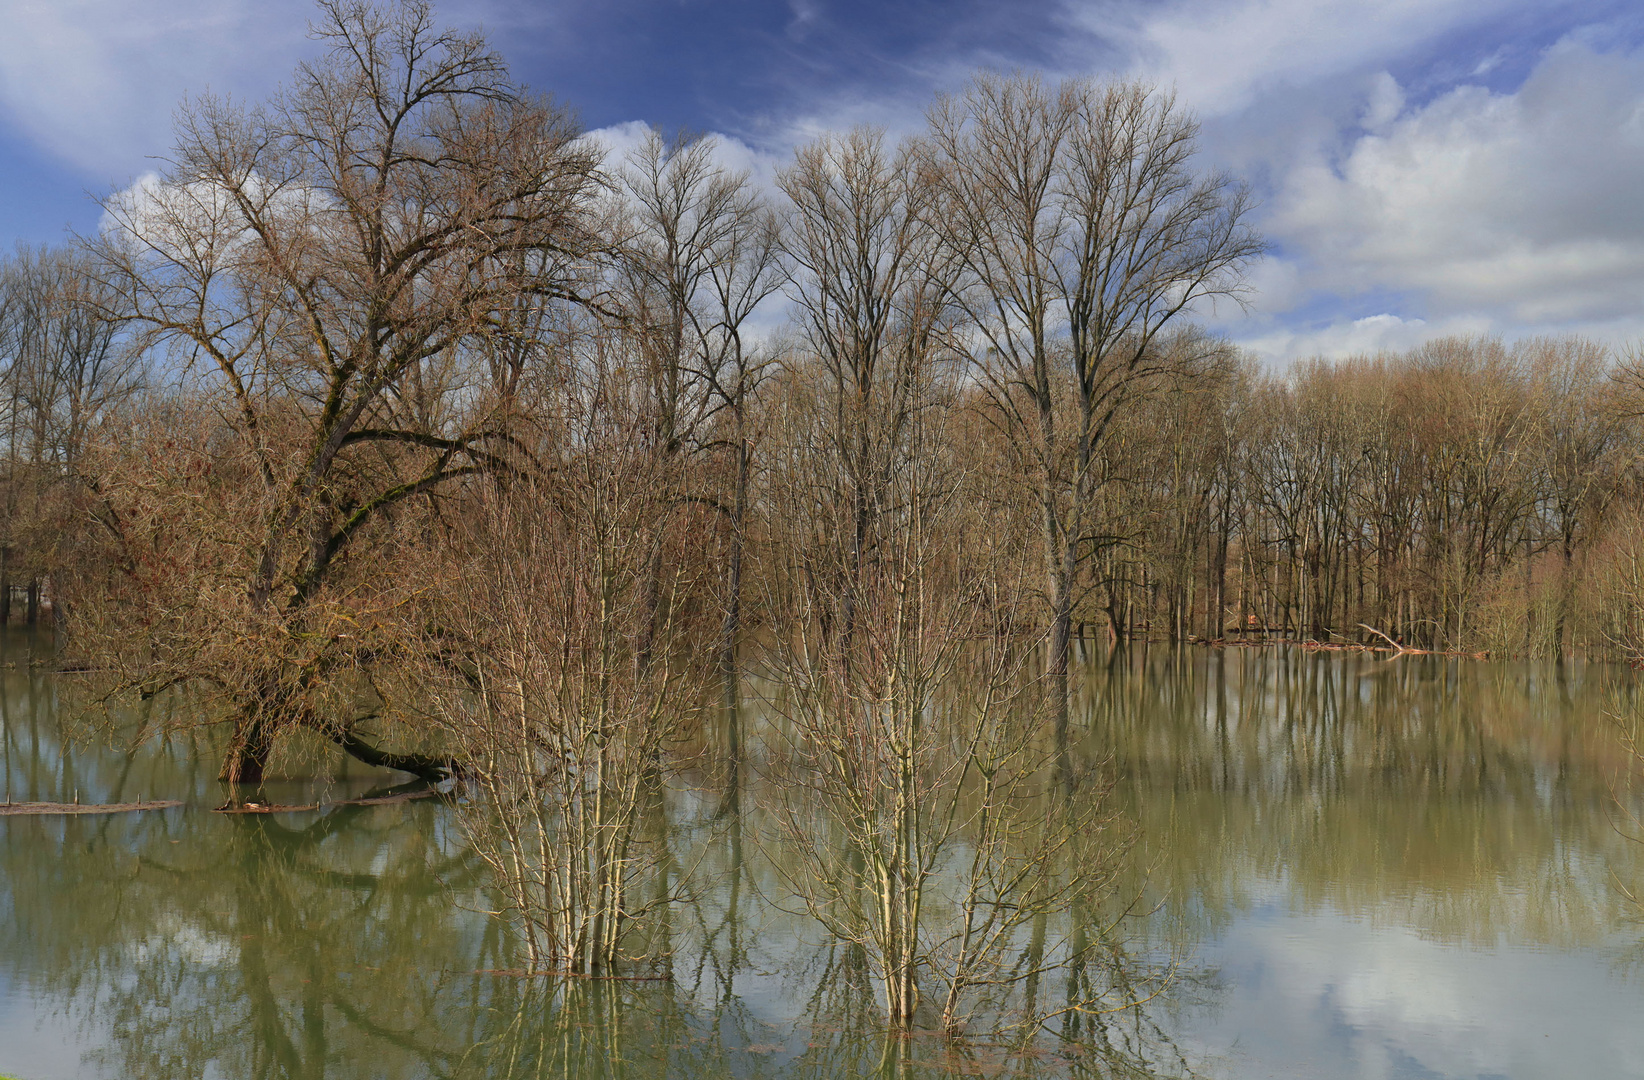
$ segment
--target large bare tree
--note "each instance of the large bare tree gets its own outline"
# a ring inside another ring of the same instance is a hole
[[[510,370],[497,357],[520,355],[518,336],[540,328],[542,311],[587,300],[585,265],[601,234],[591,225],[598,186],[597,157],[565,112],[518,87],[481,36],[441,29],[422,1],[381,8],[352,0],[321,0],[313,35],[325,46],[322,59],[300,66],[289,89],[256,109],[206,97],[187,102],[178,117],[176,150],[159,182],[107,200],[109,225],[93,244],[127,316],[168,354],[175,379],[218,420],[218,434],[247,465],[248,498],[236,493],[236,520],[224,521],[214,565],[183,566],[177,588],[153,577],[123,603],[144,611],[141,635],[124,635],[109,611],[97,637],[126,684],[148,695],[182,681],[220,690],[234,734],[222,775],[229,781],[256,782],[279,733],[295,725],[311,727],[366,760],[430,774],[441,763],[414,755],[386,755],[370,745],[340,702],[320,703],[334,676],[359,671],[376,649],[365,610],[392,576],[382,564],[341,587],[338,569],[374,530],[378,535],[460,479],[515,469],[505,389],[486,375]],[[107,494],[118,524],[122,500],[170,482],[181,502],[210,494],[191,480],[141,475],[140,469],[117,475]],[[144,543],[136,534],[120,537],[129,550]]]
[[[1260,254],[1264,243],[1248,224],[1250,202],[1245,190],[1224,173],[1196,169],[1197,123],[1167,94],[1140,83],[1069,81],[1051,88],[1036,77],[983,75],[957,97],[940,99],[931,111],[924,158],[938,193],[929,201],[928,220],[963,268],[952,294],[976,334],[976,367],[1019,466],[1037,488],[1050,625],[1049,675],[1060,684],[1064,724],[1068,653],[1083,564],[1111,538],[1115,525],[1095,514],[1098,493],[1109,477],[1101,451],[1119,416],[1139,395],[1207,358],[1190,336],[1170,341],[1171,331],[1207,299],[1239,296],[1247,263]]]
[[[855,619],[855,583],[872,557],[876,519],[888,506],[892,473],[905,455],[920,382],[931,378],[931,365],[947,351],[947,266],[924,214],[931,190],[906,148],[889,149],[879,131],[859,128],[843,135],[829,135],[798,150],[794,162],[777,180],[791,204],[785,238],[791,294],[809,357],[823,412],[813,416],[813,437],[833,445],[833,467],[828,476],[845,519],[835,523],[848,548],[845,558],[825,571],[843,579],[820,584],[824,590],[843,589],[834,632],[849,637]]]

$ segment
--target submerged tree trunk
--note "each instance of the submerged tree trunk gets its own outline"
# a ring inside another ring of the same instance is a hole
[[[1061,542],[1053,504],[1047,491],[1045,510],[1045,527],[1047,544],[1057,560],[1052,566],[1050,585],[1052,609],[1046,674],[1053,700],[1055,738],[1058,756],[1065,759],[1069,719],[1069,656],[1073,614],[1074,580],[1076,552],[1071,542]]]
[[[351,732],[346,730],[327,733],[329,738],[351,756],[368,765],[410,773],[422,779],[434,782],[450,779],[461,774],[460,763],[453,757],[383,751],[370,745]]]
[[[261,709],[252,707],[236,722],[234,734],[219,777],[220,781],[235,785],[258,785],[262,783],[273,744],[273,731]]]
[[[750,456],[746,438],[741,438],[737,448],[737,468],[732,511],[729,566],[727,574],[725,610],[720,648],[722,676],[724,680],[724,702],[727,718],[727,750],[733,769],[740,764],[741,738],[739,709],[740,679],[737,650],[740,635],[744,538],[749,482]]]

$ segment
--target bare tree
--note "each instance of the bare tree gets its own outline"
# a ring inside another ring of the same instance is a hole
[[[327,47],[322,60],[300,66],[291,89],[256,110],[202,97],[180,112],[174,156],[160,183],[107,201],[110,225],[92,244],[107,267],[104,280],[134,324],[167,350],[179,382],[215,415],[248,462],[256,495],[216,553],[218,587],[145,626],[141,646],[115,632],[100,639],[123,684],[148,695],[183,680],[219,688],[235,735],[222,772],[227,781],[256,782],[277,736],[295,725],[309,727],[372,760],[433,774],[440,762],[376,754],[344,715],[316,707],[325,685],[365,663],[355,626],[383,589],[382,563],[345,588],[336,585],[340,565],[371,535],[462,477],[512,471],[509,417],[479,378],[534,320],[521,316],[522,299],[539,309],[588,301],[587,257],[601,244],[593,217],[597,157],[562,111],[518,88],[480,36],[439,29],[424,2],[380,8],[347,0],[322,0],[314,35]],[[216,660],[191,649],[149,649],[155,635],[193,636],[214,624],[240,647]],[[128,476],[109,491],[116,507],[146,480]],[[137,599],[149,611],[177,595]],[[197,661],[177,667],[158,661],[165,654]],[[176,499],[199,497],[179,483]]]
[[[1543,458],[1546,509],[1556,540],[1560,574],[1551,646],[1555,656],[1563,657],[1576,582],[1576,559],[1580,542],[1594,531],[1617,493],[1618,451],[1626,440],[1625,405],[1612,390],[1613,359],[1608,350],[1592,341],[1576,338],[1533,341],[1521,347],[1528,352],[1529,376],[1539,406],[1535,414],[1541,423],[1537,443]]]
[[[950,1033],[1068,954],[1052,952],[1013,967],[1002,959],[1029,922],[1066,909],[1081,888],[1097,893],[1109,847],[1074,850],[1074,836],[1097,833],[1087,805],[1047,822],[1040,796],[1053,767],[1035,682],[1026,672],[1037,639],[1023,631],[1019,551],[979,507],[998,502],[978,481],[992,472],[974,469],[963,367],[952,363],[951,262],[930,226],[926,172],[912,154],[889,155],[876,133],[857,132],[803,148],[780,180],[793,205],[787,242],[804,345],[786,364],[780,395],[769,404],[767,548],[760,565],[770,630],[762,655],[778,689],[770,704],[780,720],[775,751],[783,795],[778,831],[785,850],[799,855],[783,877],[809,914],[871,960],[889,1023],[909,1026],[925,999],[937,1025]]]
[[[797,391],[813,410],[811,425],[796,422],[802,406],[793,405],[785,443],[773,452],[772,513],[782,519],[762,570],[773,625],[764,660],[776,687],[768,706],[778,719],[772,751],[779,795],[776,870],[807,913],[869,960],[891,1025],[910,1026],[922,1015],[949,1035],[961,1033],[978,1021],[992,1030],[1032,1012],[1029,1028],[1045,1017],[1014,995],[1046,973],[1083,958],[1073,935],[1022,952],[1032,925],[1067,915],[1076,902],[1103,896],[1124,842],[1105,812],[1102,786],[1054,783],[1060,771],[1041,686],[1029,671],[1040,638],[1022,633],[1020,555],[977,505],[986,503],[964,461],[954,391],[928,362],[914,373],[899,445],[882,474],[866,558],[856,565],[854,489],[828,482],[844,472],[839,445],[813,435],[832,415],[821,393]],[[1068,1010],[1094,1007],[1082,996]]]
[[[61,618],[73,590],[75,549],[84,541],[88,476],[81,470],[81,459],[95,428],[143,387],[146,357],[120,331],[114,299],[96,280],[94,266],[83,253],[68,249],[22,249],[0,271],[0,384],[5,387],[5,535],[0,540],[0,625],[10,620],[12,575],[20,570],[27,580],[27,622],[37,621],[44,578],[52,579],[54,613]]]
[[[879,132],[859,129],[842,136],[830,135],[801,149],[777,182],[792,203],[785,243],[790,262],[791,292],[828,413],[814,417],[813,436],[833,445],[832,467],[850,508],[848,520],[837,523],[848,543],[848,557],[826,571],[843,577],[821,587],[842,590],[844,600],[832,630],[848,637],[855,621],[854,583],[868,560],[876,517],[886,509],[890,477],[905,453],[909,422],[916,409],[915,394],[936,353],[945,346],[947,269],[923,213],[930,191],[907,152],[890,153]]]
[[[1117,419],[1136,397],[1201,355],[1193,348],[1167,348],[1165,338],[1181,318],[1207,299],[1239,296],[1244,268],[1264,247],[1247,222],[1250,204],[1246,191],[1223,173],[1194,171],[1198,125],[1175,105],[1174,97],[1141,84],[1070,81],[1052,90],[1034,77],[979,75],[959,97],[942,99],[932,108],[925,158],[940,193],[930,201],[929,220],[965,271],[953,293],[980,337],[976,365],[1022,466],[1036,479],[1051,627],[1049,673],[1061,688],[1060,723],[1066,723],[1067,661],[1082,564],[1105,543],[1114,525],[1092,515],[1103,477],[1101,448]]]
[[[638,330],[645,358],[656,453],[669,460],[684,453],[729,461],[729,469],[693,468],[687,490],[658,493],[660,498],[675,505],[710,504],[720,512],[728,537],[724,591],[725,612],[720,650],[728,693],[735,694],[736,650],[742,615],[742,569],[752,467],[751,399],[768,370],[769,353],[746,339],[746,326],[761,304],[781,286],[778,220],[744,173],[729,172],[716,162],[717,143],[710,138],[666,140],[654,129],[630,155],[622,179],[631,231],[624,250],[629,316]],[[729,484],[711,482],[712,472],[729,472]],[[659,582],[664,570],[657,566],[652,577]]]
[[[427,711],[464,763],[471,795],[461,819],[490,868],[534,970],[591,973],[668,949],[643,937],[649,919],[676,900],[682,885],[655,808],[676,745],[694,727],[717,669],[714,656],[692,648],[713,620],[704,529],[680,527],[654,495],[678,481],[662,476],[648,443],[648,416],[628,406],[644,399],[628,381],[630,351],[600,349],[567,377],[558,415],[572,436],[550,448],[559,465],[552,483],[493,487],[471,503],[461,537],[441,553],[440,578],[453,586],[437,603],[439,635],[425,649],[432,666],[404,692],[405,707]],[[653,569],[670,568],[655,604]]]

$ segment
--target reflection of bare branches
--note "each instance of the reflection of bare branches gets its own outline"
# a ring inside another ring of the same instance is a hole
[[[1639,810],[1640,784],[1644,777],[1644,720],[1630,685],[1625,693],[1614,694],[1609,712],[1618,742],[1626,755],[1624,761],[1611,778],[1609,804],[1606,808],[1612,825],[1616,832],[1635,844],[1644,843],[1644,819]],[[1633,910],[1635,920],[1644,924],[1644,900],[1636,883],[1626,880],[1618,866],[1612,866],[1611,875],[1614,886]],[[1644,942],[1625,952],[1621,960],[1623,966],[1633,967],[1644,963]]]
[[[466,852],[444,852],[434,838],[428,807],[344,807],[301,829],[268,818],[228,821],[195,815],[180,835],[163,818],[135,819],[91,846],[65,835],[72,857],[42,858],[38,844],[0,848],[5,902],[20,920],[3,953],[84,1024],[105,1032],[106,1043],[92,1055],[125,1076],[158,1078],[219,1070],[248,1077],[319,1078],[335,1055],[338,1032],[347,1031],[347,1043],[375,1042],[377,1059],[406,1074],[448,1076],[462,1045],[439,1034],[449,990],[423,972],[471,949],[460,919],[453,920],[447,888],[436,875],[459,877],[472,860]],[[359,967],[362,958],[393,971],[383,976]],[[62,896],[74,896],[72,910],[62,911]],[[172,843],[176,835],[191,837],[187,846]]]

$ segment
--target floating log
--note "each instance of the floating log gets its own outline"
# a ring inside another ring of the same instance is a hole
[[[170,808],[183,805],[182,801],[172,800],[147,802],[104,804],[92,804],[37,802],[10,802],[0,803],[0,816],[109,814]]]

